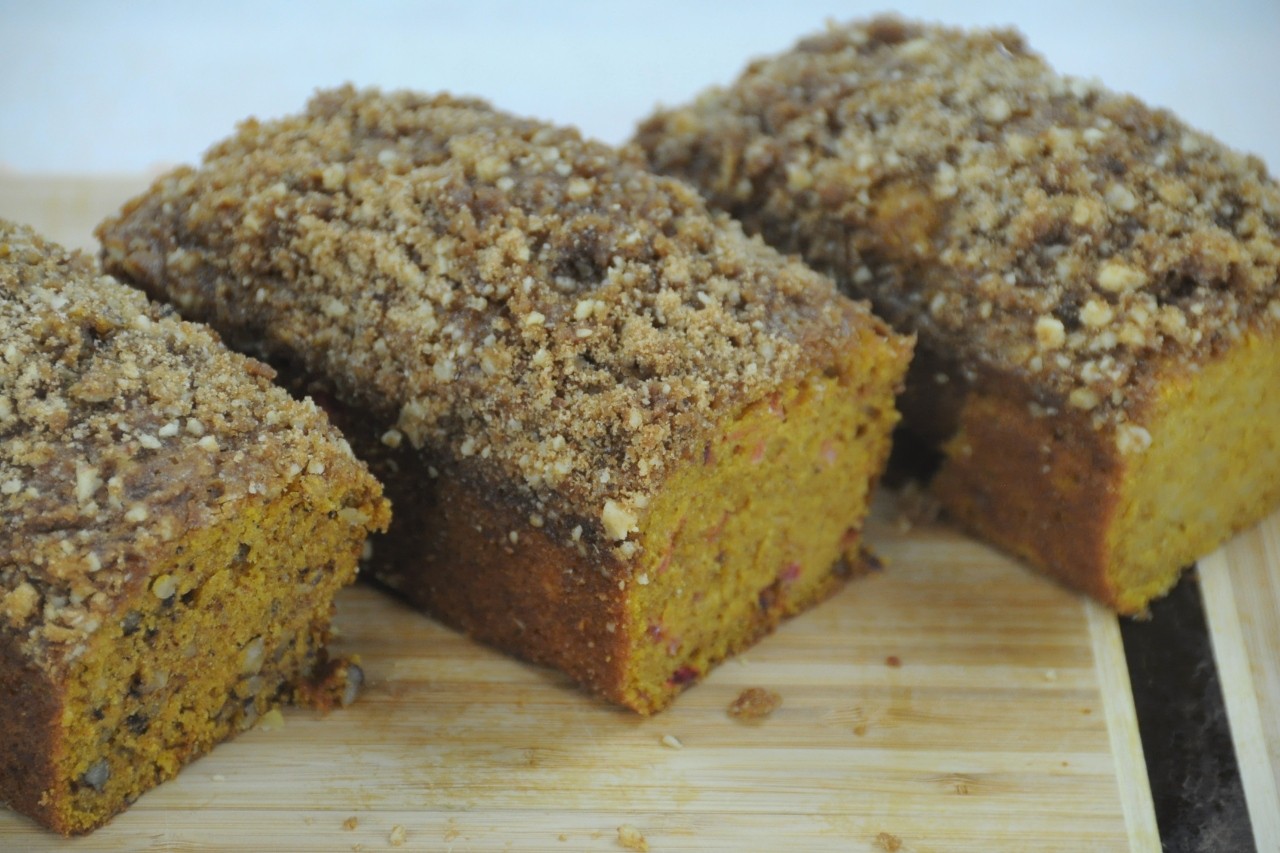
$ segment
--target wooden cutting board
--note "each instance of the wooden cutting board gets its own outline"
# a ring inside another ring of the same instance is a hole
[[[384,850],[522,850],[620,850],[619,826],[634,827],[652,850],[1013,851],[1156,850],[1160,847],[1117,621],[1107,612],[941,524],[904,525],[891,494],[883,494],[867,536],[888,564],[717,670],[662,715],[647,719],[603,705],[552,672],[520,664],[463,638],[366,587],[350,589],[339,598],[340,650],[361,654],[370,682],[360,702],[323,719],[310,711],[286,710],[283,727],[253,730],[216,749],[88,838],[64,842],[0,807],[0,850]],[[145,184],[144,178],[0,177],[0,215],[25,221],[68,245],[92,247],[91,226]],[[1258,617],[1215,645],[1235,655],[1249,682],[1228,685],[1228,699],[1256,721],[1248,735],[1263,741],[1249,803],[1275,795],[1276,727],[1275,626]],[[1280,517],[1256,532],[1263,545],[1234,544],[1213,557],[1224,578],[1260,574],[1280,590]],[[725,707],[751,685],[778,690],[784,704],[767,720],[749,725],[730,719]],[[1231,622],[1235,599],[1224,596],[1216,622]]]

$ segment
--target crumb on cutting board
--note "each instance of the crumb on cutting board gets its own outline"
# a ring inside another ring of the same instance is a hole
[[[349,831],[356,829],[358,825],[358,819],[356,816],[352,816],[343,821],[342,828]]]
[[[407,831],[403,825],[397,824],[392,827],[389,836],[389,842],[392,847],[400,847],[405,843],[407,836]]]
[[[727,712],[729,716],[744,720],[761,720],[767,717],[777,710],[782,705],[782,698],[778,692],[759,687],[751,687],[743,690],[728,707]]]
[[[875,837],[876,845],[888,853],[894,853],[902,849],[903,843],[900,837],[888,832],[881,832]]]
[[[618,827],[618,843],[623,847],[629,850],[638,851],[649,851],[649,846],[647,840],[640,830],[629,824],[624,824]]]

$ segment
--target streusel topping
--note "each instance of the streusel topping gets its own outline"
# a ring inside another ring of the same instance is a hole
[[[101,274],[91,259],[44,240],[26,227],[0,220],[0,630],[22,633],[24,643],[64,646],[63,653],[74,656],[77,642],[95,630],[129,590],[149,581],[149,556],[170,551],[186,532],[248,494],[272,496],[291,486],[318,493],[327,490],[325,474],[366,483],[351,499],[364,501],[378,487],[312,402],[297,402],[271,383],[272,368],[227,350],[208,329],[178,320],[171,309],[149,303],[145,295]]]
[[[883,18],[830,29],[801,42],[791,52],[753,63],[730,88],[710,90],[689,107],[660,113],[642,125],[637,138],[656,169],[692,179],[710,198],[782,250],[797,252],[854,293],[867,296],[899,328],[918,331],[922,348],[954,354],[968,378],[989,370],[1022,377],[1030,383],[1042,407],[1090,412],[1096,425],[1119,426],[1140,402],[1152,366],[1166,359],[1201,359],[1260,323],[1280,323],[1280,191],[1258,159],[1235,153],[1170,115],[1093,83],[1059,76],[1011,30],[966,32]]]
[[[620,153],[568,130],[506,115],[479,101],[401,92],[357,91],[349,87],[317,94],[303,114],[263,124],[252,120],[208,153],[201,168],[173,172],[101,229],[107,264],[244,343],[303,362],[309,371],[330,378],[341,400],[378,412],[391,428],[382,440],[445,453],[520,484],[549,522],[567,511],[588,519],[609,540],[624,539],[658,483],[712,422],[829,360],[860,329],[888,333],[863,307],[838,296],[832,283],[709,213],[697,194],[681,182],[648,174],[636,152]]]

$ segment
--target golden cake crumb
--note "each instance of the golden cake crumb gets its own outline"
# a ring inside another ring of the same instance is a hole
[[[260,717],[257,726],[258,729],[264,732],[268,732],[281,729],[285,726],[285,720],[279,708],[273,708]]]
[[[730,704],[727,709],[728,716],[748,721],[763,720],[776,711],[782,705],[782,697],[778,692],[759,687],[751,687],[743,690]]]
[[[396,847],[403,846],[407,839],[407,830],[403,825],[397,824],[392,827],[389,836],[389,842],[391,846]]]
[[[354,830],[358,827],[359,820],[357,816],[352,816],[343,821],[342,828],[349,831]]]
[[[1165,358],[1199,358],[1237,341],[1253,319],[1280,310],[1280,191],[1258,158],[1233,152],[1169,114],[1090,82],[1057,74],[1010,29],[967,31],[888,18],[831,27],[781,55],[754,63],[732,87],[709,91],[688,107],[661,112],[643,124],[637,138],[657,170],[688,177],[713,201],[785,251],[794,251],[871,301],[895,325],[919,333],[922,347],[950,354],[970,372],[1001,370],[1034,382],[1040,406],[1085,410],[1099,427],[1115,428],[1144,397],[1152,363]]]

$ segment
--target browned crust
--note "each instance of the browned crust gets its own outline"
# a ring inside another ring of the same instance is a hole
[[[590,556],[527,524],[528,510],[494,487],[448,469],[433,478],[426,472],[438,469],[410,449],[395,455],[396,471],[385,465],[386,455],[371,447],[369,457],[396,509],[396,523],[389,535],[375,539],[371,576],[413,604],[473,638],[527,661],[557,668],[609,700],[627,705],[623,691],[626,639],[622,630],[608,631],[606,625],[622,626],[625,594],[618,586],[619,569],[610,567],[615,558],[606,551]],[[366,428],[361,434],[376,436],[378,431]],[[519,531],[517,542],[511,539],[511,531]]]
[[[0,802],[65,835],[70,829],[57,821],[57,815],[46,795],[55,785],[53,769],[60,746],[57,723],[62,714],[59,690],[55,689],[48,672],[34,666],[20,652],[18,639],[11,632],[0,632]]]
[[[344,429],[356,450],[382,482],[397,514],[389,533],[375,538],[366,576],[394,590],[401,598],[471,637],[526,661],[557,668],[602,698],[646,714],[660,710],[678,693],[653,693],[655,685],[643,685],[638,693],[626,689],[634,638],[626,635],[627,596],[634,586],[618,584],[623,571],[611,549],[569,545],[574,518],[562,518],[542,529],[529,528],[527,499],[509,485],[476,475],[476,467],[428,455],[405,446],[393,451],[377,439],[384,429],[376,419],[356,415],[335,404],[327,404],[332,418]],[[872,570],[875,560],[862,552],[856,560],[836,562],[826,580],[805,600],[787,600],[770,588],[762,592],[750,624],[736,626],[740,636],[726,654],[738,653],[773,631],[782,621],[830,597],[848,580]],[[309,392],[327,400],[321,385],[310,383]]]
[[[526,515],[500,499],[495,501],[493,489],[454,478],[446,491],[435,487],[439,480],[423,478],[419,469],[408,473],[386,476],[387,491],[397,509],[397,524],[389,535],[376,540],[372,578],[393,588],[409,602],[472,637],[522,659],[560,669],[576,681],[610,701],[647,714],[664,708],[672,695],[650,693],[651,685],[638,697],[626,690],[631,640],[624,631],[627,597],[632,586],[620,589],[616,573],[600,565],[610,554],[590,556],[560,543],[545,532],[522,529],[516,546],[507,535]],[[831,596],[847,579],[868,569],[864,561],[852,566],[840,561],[810,599],[782,608],[766,589],[749,625],[735,626],[741,637],[726,653],[735,654],[772,632],[783,620]]]
[[[959,419],[959,431],[948,448],[947,458],[931,486],[950,514],[968,529],[1042,568],[1047,573],[1113,607],[1118,607],[1117,592],[1108,579],[1109,551],[1107,538],[1117,509],[1118,489],[1123,469],[1112,445],[1101,440],[1085,419],[1066,416],[1033,418],[1025,398],[974,392],[967,397]]]

